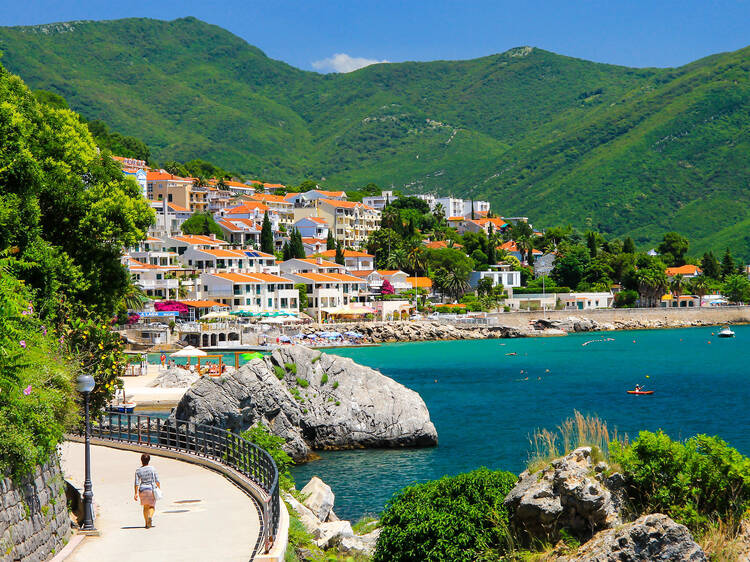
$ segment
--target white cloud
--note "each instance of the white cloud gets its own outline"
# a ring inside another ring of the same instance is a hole
[[[353,57],[344,53],[337,53],[328,58],[312,62],[312,66],[317,70],[323,72],[328,72],[347,73],[373,64],[390,62],[386,60],[379,60],[360,57]]]

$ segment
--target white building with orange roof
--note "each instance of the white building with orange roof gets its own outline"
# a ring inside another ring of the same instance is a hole
[[[329,225],[323,217],[313,216],[301,218],[295,221],[292,226],[297,229],[303,238],[308,238],[327,239],[329,231]]]
[[[186,267],[203,271],[231,271],[269,273],[273,274],[280,272],[274,255],[251,249],[207,248],[189,247],[179,258],[181,263]]]
[[[317,202],[317,216],[324,218],[332,231],[335,239],[340,242],[347,248],[358,248],[364,245],[370,235],[380,228],[381,213],[371,207],[364,205],[363,203],[329,199],[322,199]]]
[[[294,258],[280,263],[279,266],[281,274],[292,273],[306,273],[310,272],[327,273],[345,273],[347,268],[332,261],[324,259],[321,257],[314,258]]]
[[[272,209],[267,205],[261,201],[247,200],[238,205],[220,211],[213,217],[217,220],[221,217],[229,219],[250,219],[262,225],[264,216],[267,212],[273,231],[279,230],[280,218],[278,212]]]
[[[165,200],[160,201],[150,201],[151,208],[156,212],[156,222],[150,229],[151,233],[161,237],[170,236],[174,233],[180,233],[182,224],[192,215],[190,210],[175,203],[170,203]]]
[[[180,234],[164,238],[164,247],[169,250],[177,253],[181,255],[189,248],[217,248],[224,247],[228,245],[224,240],[219,239],[214,235],[197,235]]]
[[[493,232],[498,233],[510,227],[510,224],[501,217],[495,217],[491,218],[486,218],[466,219],[460,224],[459,233],[470,232],[478,233],[483,231],[486,235],[490,235],[490,228]]]
[[[398,199],[398,196],[394,195],[393,191],[382,191],[380,195],[364,197],[362,199],[362,203],[371,207],[377,210],[381,211],[389,204],[393,202]]]
[[[274,274],[243,271],[241,272],[224,272],[202,273],[201,278],[201,298],[210,299],[232,307],[241,307],[246,310],[258,312],[283,311],[295,313],[299,311],[299,292],[295,289],[293,280]]]
[[[314,206],[316,201],[324,199],[346,201],[348,197],[344,191],[331,191],[319,189],[315,189],[302,193],[288,194],[292,196],[288,198],[296,207],[305,207]]]
[[[686,264],[686,265],[675,267],[670,267],[666,268],[665,273],[668,278],[673,278],[678,275],[682,275],[682,278],[689,279],[701,276],[702,272],[701,268],[695,265],[691,264]]]
[[[243,246],[259,246],[260,242],[260,236],[262,225],[254,220],[243,218],[225,217],[227,218],[218,218],[216,222],[222,230],[225,238],[231,244],[235,244]]]
[[[125,264],[135,284],[143,290],[146,295],[165,298],[178,298],[180,280],[171,272],[180,267],[171,267],[144,263],[132,257],[127,257]]]
[[[353,303],[367,303],[372,297],[365,280],[348,274],[334,273],[306,272],[308,273],[284,273],[284,277],[290,279],[296,284],[305,284],[308,301],[308,309],[319,321],[324,308],[335,308]]]
[[[305,251],[306,256],[310,256],[325,251],[327,248],[327,239],[314,238],[310,237],[302,237],[303,247]]]
[[[294,205],[292,202],[288,201],[282,196],[262,193],[264,194],[254,194],[250,196],[250,200],[258,201],[264,204],[270,209],[276,212],[279,217],[279,223],[287,227],[291,226],[294,221]]]
[[[375,256],[362,251],[350,250],[343,250],[342,252],[344,256],[344,264],[347,269],[351,271],[370,270],[374,270],[374,262]],[[333,261],[336,255],[336,250],[325,250],[319,254],[322,258]]]

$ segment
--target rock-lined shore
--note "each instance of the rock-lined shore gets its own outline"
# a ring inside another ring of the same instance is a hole
[[[524,326],[515,326],[502,324],[503,318],[500,316],[498,325],[481,325],[428,321],[364,322],[337,324],[310,324],[300,329],[301,334],[312,334],[319,331],[354,331],[363,335],[362,342],[376,344],[381,343],[481,339],[532,337],[565,335],[566,333],[585,332],[674,328],[709,326],[717,325],[716,319],[672,318],[667,316],[660,318],[648,317],[644,315],[633,314],[632,318],[603,322],[590,317],[572,315],[561,318],[539,318],[527,320]]]

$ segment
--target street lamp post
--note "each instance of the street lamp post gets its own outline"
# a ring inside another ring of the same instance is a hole
[[[91,391],[94,389],[95,383],[94,378],[89,375],[79,375],[77,379],[76,389],[84,395],[85,428],[85,475],[83,499],[84,507],[84,514],[83,531],[95,531],[93,508],[93,496],[90,465],[90,431],[89,408],[89,399]]]

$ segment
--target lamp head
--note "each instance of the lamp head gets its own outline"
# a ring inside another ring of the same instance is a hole
[[[95,382],[94,378],[90,375],[78,375],[76,382],[76,387],[79,392],[86,393],[91,392],[95,386]]]

